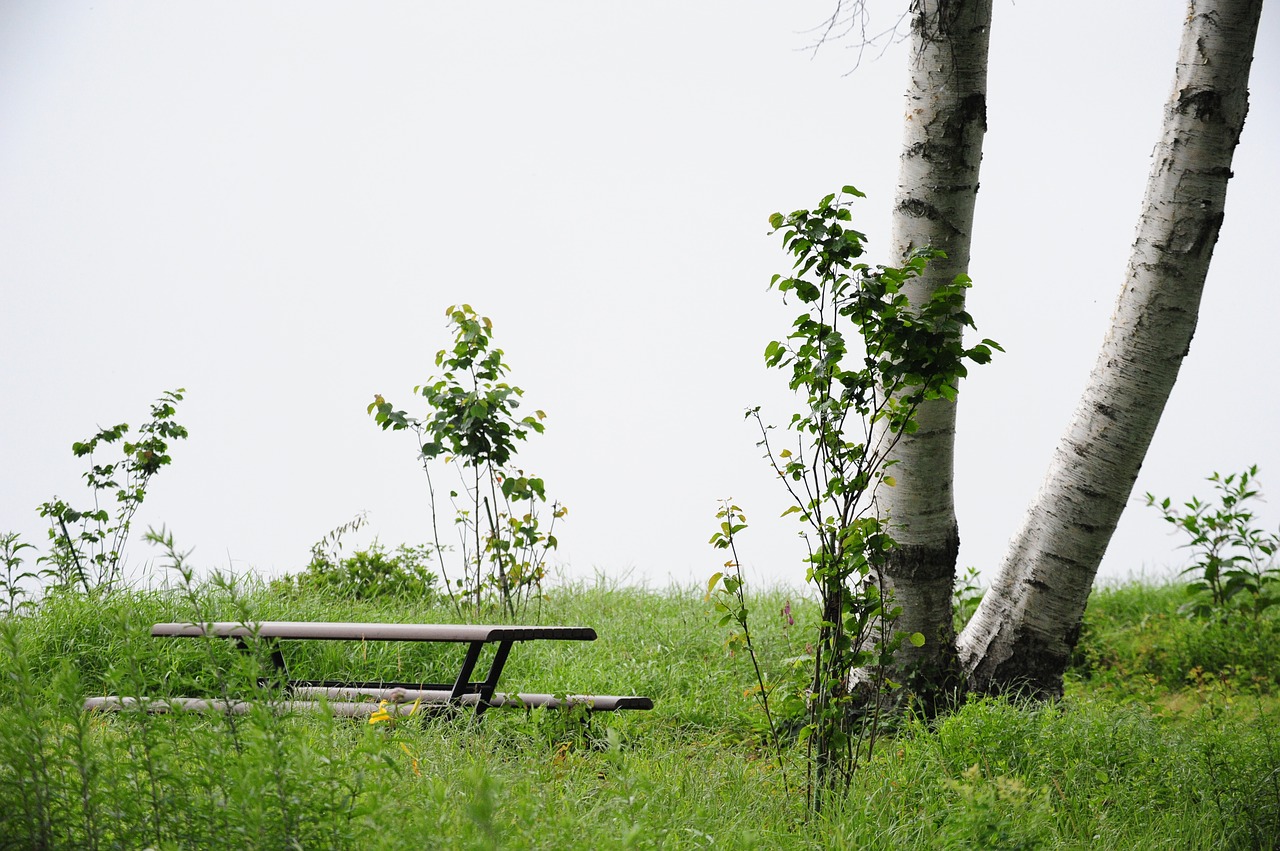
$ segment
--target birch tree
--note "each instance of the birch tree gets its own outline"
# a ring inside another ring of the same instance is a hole
[[[995,581],[959,640],[959,653],[970,689],[985,692],[1020,689],[1042,696],[1057,696],[1097,569],[1128,498],[1194,333],[1206,275],[1222,222],[1233,154],[1241,134],[1247,108],[1247,83],[1263,0],[1191,0],[1181,41],[1173,89],[1166,106],[1162,134],[1156,148],[1127,272],[1106,337],[1087,385],[1040,488],[1008,550]],[[922,515],[900,511],[895,518],[914,526]]]
[[[924,304],[942,286],[967,273],[986,118],[988,51],[992,0],[917,0],[911,7],[910,79],[907,92],[903,147],[892,223],[891,252],[900,260],[925,246],[945,252],[945,258],[934,259],[923,276],[909,283],[904,290],[914,305]],[[906,646],[899,652],[898,665],[910,676],[915,691],[929,703],[934,694],[958,686],[951,599],[959,540],[952,485],[956,412],[955,401],[940,399],[924,403],[917,412],[918,431],[902,436],[894,451],[896,487],[877,489],[878,511],[890,521],[897,545],[883,569],[883,580],[902,609],[897,628],[927,637],[922,647]]]

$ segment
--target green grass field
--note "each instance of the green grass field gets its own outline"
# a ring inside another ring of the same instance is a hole
[[[394,725],[315,714],[278,717],[265,709],[246,716],[85,714],[79,708],[85,695],[252,695],[258,661],[218,640],[159,640],[146,635],[153,621],[247,618],[448,622],[457,619],[443,603],[366,602],[250,584],[234,589],[207,584],[175,591],[118,593],[100,600],[57,594],[0,625],[0,848],[816,848],[1171,848],[1280,848],[1279,629],[1275,620],[1206,624],[1177,615],[1181,588],[1134,585],[1094,593],[1064,701],[1029,707],[1000,700],[972,701],[935,723],[905,720],[881,744],[845,798],[806,818],[803,745],[790,744],[781,769],[767,748],[748,659],[731,653],[700,592],[577,586],[551,588],[524,620],[594,626],[601,638],[593,644],[544,642],[516,648],[502,686],[527,690],[649,695],[656,709],[579,719],[554,712],[493,710],[478,725],[466,716],[409,718]],[[294,675],[396,679],[433,661],[430,647],[311,643],[289,647]],[[785,676],[787,658],[803,653],[812,602],[780,591],[756,597],[751,608],[762,661],[772,677]],[[788,598],[801,620],[787,629],[779,613]]]

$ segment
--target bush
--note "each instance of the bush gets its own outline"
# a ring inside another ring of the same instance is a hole
[[[348,557],[335,559],[320,553],[314,554],[311,562],[303,573],[273,582],[273,590],[297,593],[315,593],[356,600],[390,599],[429,602],[436,598],[437,576],[426,566],[434,553],[432,547],[400,545],[392,553],[376,542],[366,550],[358,551]]]

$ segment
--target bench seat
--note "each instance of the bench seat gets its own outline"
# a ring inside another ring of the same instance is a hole
[[[159,623],[153,625],[151,635],[155,637],[186,637],[215,636],[221,637],[305,640],[388,641],[427,641],[456,643],[547,640],[596,640],[597,634],[591,627],[451,624],[264,621],[263,622]]]

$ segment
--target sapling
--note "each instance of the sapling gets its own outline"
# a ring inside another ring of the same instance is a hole
[[[863,193],[847,185],[839,193],[825,196],[814,209],[772,215],[769,221],[795,259],[791,275],[774,275],[771,287],[804,305],[787,338],[767,345],[765,363],[788,374],[788,387],[802,399],[801,410],[790,417],[788,441],[775,438],[757,406],[746,413],[759,425],[764,456],[794,501],[784,514],[798,517],[808,550],[806,576],[816,587],[822,609],[808,692],[809,718],[801,735],[810,748],[810,805],[816,811],[829,793],[848,788],[857,767],[873,750],[879,729],[882,695],[897,686],[887,676],[895,653],[905,640],[921,647],[924,635],[899,633],[892,627],[900,611],[889,597],[881,571],[894,544],[892,520],[878,513],[874,498],[876,487],[893,487],[891,454],[901,435],[916,430],[915,412],[926,399],[954,399],[967,362],[986,363],[1000,346],[989,339],[965,348],[961,333],[974,322],[963,308],[964,291],[972,284],[965,275],[937,288],[923,304],[912,304],[902,289],[942,253],[922,248],[909,256],[901,268],[860,263],[865,236],[851,227],[850,201]]]
[[[524,391],[503,381],[508,369],[501,350],[492,346],[492,322],[464,304],[447,309],[450,324],[455,328],[454,346],[438,352],[435,361],[444,371],[413,391],[426,399],[430,414],[421,420],[396,409],[379,394],[367,408],[384,430],[410,430],[417,435],[420,459],[427,476],[435,554],[455,609],[467,602],[479,610],[487,592],[495,596],[504,613],[513,618],[541,586],[548,554],[558,543],[554,533],[555,521],[565,516],[567,509],[554,501],[545,527],[539,508],[546,500],[544,481],[514,466],[517,443],[544,431],[542,410],[520,417],[516,412]],[[452,468],[458,485],[447,493],[453,504],[462,576],[450,583],[446,554],[450,550],[441,541],[436,485],[432,470],[438,463]]]

